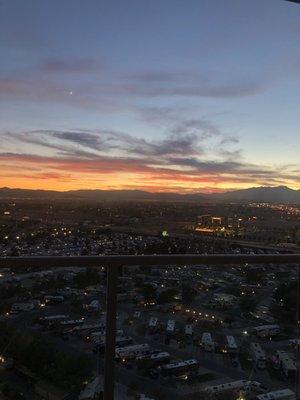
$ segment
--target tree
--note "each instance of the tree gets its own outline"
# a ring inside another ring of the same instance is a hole
[[[239,302],[240,307],[243,312],[249,312],[254,311],[258,303],[254,296],[243,296],[240,300],[240,304]]]
[[[156,290],[154,286],[149,284],[143,284],[141,287],[141,292],[145,301],[150,301],[156,299]]]
[[[137,382],[135,381],[131,381],[128,385],[126,394],[129,396],[133,397],[136,393],[138,388]]]
[[[224,318],[223,322],[224,320],[224,324],[225,323],[231,326],[232,324],[235,320],[234,316],[230,315],[226,315]]]
[[[256,284],[261,282],[263,277],[263,270],[260,268],[247,268],[245,273],[246,275],[246,282],[249,284]]]
[[[78,288],[84,288],[90,285],[95,285],[100,283],[101,281],[100,277],[97,271],[93,269],[87,269],[86,271],[82,272],[80,272],[75,276],[74,281]]]
[[[176,289],[172,288],[163,291],[159,294],[158,301],[161,305],[162,304],[170,303],[174,301],[174,297],[178,292]]]
[[[185,304],[189,304],[193,302],[195,298],[196,294],[196,292],[190,285],[184,284],[182,286],[182,300]]]
[[[297,301],[297,281],[285,283],[280,284],[274,294],[274,298],[276,302],[272,307],[271,311],[275,318],[284,323],[288,325],[296,325],[297,319],[296,307]],[[300,312],[300,310],[297,311]]]
[[[20,331],[16,328],[0,322],[0,329],[1,333],[0,340],[0,348],[6,348],[6,356],[14,358],[16,362],[26,367],[39,377],[48,379],[56,383],[60,386],[67,389],[78,389],[82,381],[89,379],[91,364],[90,356],[82,355],[78,356],[70,355],[58,350],[40,334],[28,332]]]
[[[241,294],[241,287],[237,285],[230,285],[226,290],[227,293],[230,294],[235,295],[233,296],[239,297]]]

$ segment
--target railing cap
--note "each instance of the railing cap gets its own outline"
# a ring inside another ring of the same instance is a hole
[[[136,266],[140,265],[159,266],[207,265],[244,264],[293,264],[300,263],[300,254],[265,254],[261,255],[253,254],[214,254],[210,255],[188,254],[180,254],[166,255],[122,255],[100,256],[43,256],[21,257],[0,257],[0,267],[28,267],[33,266],[62,267],[88,267],[111,266]]]

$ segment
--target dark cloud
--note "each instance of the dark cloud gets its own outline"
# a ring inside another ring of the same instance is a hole
[[[239,138],[234,136],[228,136],[226,137],[225,137],[221,140],[220,145],[234,144],[238,144],[239,142]]]
[[[137,157],[154,157],[172,155],[201,154],[200,141],[198,136],[194,134],[187,135],[173,134],[164,139],[149,141],[143,138],[138,138],[125,133],[103,130],[98,132],[76,131],[61,131],[43,130],[41,131],[34,131],[22,133],[11,133],[7,134],[10,138],[14,138],[19,141],[46,147],[58,150],[65,154],[93,156],[98,152],[109,152],[118,150],[123,153]],[[93,151],[90,153],[85,150]]]
[[[176,134],[185,135],[194,135],[203,139],[209,138],[213,136],[220,135],[221,133],[217,126],[209,121],[202,119],[186,119],[176,124],[170,129],[172,133]]]
[[[41,66],[41,69],[46,72],[53,73],[91,73],[103,70],[103,65],[97,61],[92,59],[60,59],[48,59],[43,62]]]

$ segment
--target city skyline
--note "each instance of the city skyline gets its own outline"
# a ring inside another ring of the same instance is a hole
[[[285,185],[300,190],[299,133],[300,43],[299,6],[283,1],[223,1],[216,6],[207,1],[166,1],[161,4],[138,1],[100,3],[92,0],[83,7],[80,1],[55,1],[44,3],[32,0],[25,3],[21,1],[0,2],[0,49],[2,57],[0,68],[0,186],[62,190],[81,189],[139,189],[154,192],[211,192],[261,186]]]

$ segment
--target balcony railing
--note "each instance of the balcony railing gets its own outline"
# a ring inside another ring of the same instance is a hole
[[[107,267],[106,319],[106,343],[104,361],[104,400],[113,400],[114,396],[115,360],[116,326],[117,304],[117,287],[118,271],[119,267],[130,266],[159,266],[163,267],[184,266],[192,266],[215,265],[262,264],[266,265],[295,264],[298,268],[298,278],[300,281],[300,254],[265,254],[261,255],[251,254],[240,254],[236,255],[228,254],[202,255],[186,254],[174,255],[133,255],[98,256],[42,257],[14,257],[0,258],[0,268],[7,268],[12,267],[16,268],[35,267],[57,268],[60,267],[86,267],[88,268]]]

